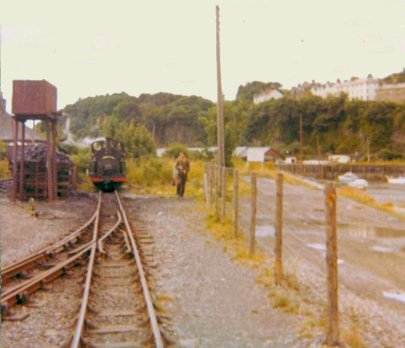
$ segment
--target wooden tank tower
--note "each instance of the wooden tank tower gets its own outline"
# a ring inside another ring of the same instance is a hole
[[[25,161],[25,151],[26,141],[25,136],[26,122],[39,120],[43,122],[46,130],[46,158],[44,171],[44,175],[35,177],[37,187],[42,187],[41,192],[42,198],[52,201],[56,199],[57,195],[57,156],[56,152],[57,122],[57,118],[61,114],[57,112],[57,88],[45,80],[14,80],[13,85],[12,108],[14,129],[13,142],[13,186],[12,197],[13,201],[27,199],[26,184],[26,180],[31,179],[26,175],[29,170],[26,166]]]

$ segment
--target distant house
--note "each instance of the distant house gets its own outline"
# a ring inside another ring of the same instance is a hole
[[[321,160],[314,159],[310,160],[303,160],[303,164],[306,165],[328,165],[330,162],[326,160]]]
[[[243,158],[241,159],[246,159],[247,157],[247,153],[248,147],[246,146],[237,146],[234,151],[233,154],[235,157]]]
[[[328,81],[326,84],[315,84],[311,89],[311,93],[316,96],[321,96],[319,97],[325,98],[328,96],[338,96],[342,93],[346,93],[350,100],[358,99],[359,100],[376,100],[376,89],[379,87],[380,81],[379,79],[375,78],[370,74],[365,78],[361,78],[353,77],[349,80],[346,80],[342,82],[339,79],[334,83]]]
[[[253,100],[254,104],[258,104],[269,100],[275,99],[279,99],[283,97],[283,94],[277,89],[269,89],[262,93],[254,95],[253,98]]]
[[[248,147],[247,152],[247,162],[252,163],[264,163],[265,161],[281,159],[283,157],[278,152],[274,150],[269,147]]]
[[[341,163],[349,163],[351,159],[350,156],[346,155],[330,155],[328,158],[328,159],[330,162]]]
[[[297,162],[297,161],[296,157],[287,157],[284,162],[286,164],[296,164]]]

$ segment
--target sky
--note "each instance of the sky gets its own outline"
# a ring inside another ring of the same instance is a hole
[[[377,77],[384,77],[405,68],[405,0],[225,0],[221,1],[201,0],[80,0],[59,1],[55,0],[0,0],[0,24],[2,28],[1,62],[2,66],[1,88],[10,112],[12,92],[12,81],[17,79],[46,80],[58,87],[58,108],[90,96],[124,92],[134,96],[144,93],[166,92],[185,95],[198,95],[216,102],[215,6],[220,5],[221,21],[221,51],[223,92],[226,100],[234,100],[239,86],[255,80],[264,82],[278,81],[287,89],[306,81],[322,82],[348,79],[353,76],[364,77],[370,73]]]

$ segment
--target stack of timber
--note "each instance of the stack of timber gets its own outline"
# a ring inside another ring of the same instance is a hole
[[[22,200],[27,200],[30,198],[34,198],[39,200],[43,200],[47,198],[48,185],[47,156],[47,145],[44,143],[36,143],[34,144],[26,144],[24,148],[24,182],[23,197],[18,197]],[[72,188],[72,182],[73,162],[65,155],[56,151],[56,160],[57,196],[61,198],[66,198]],[[20,184],[20,163],[21,149],[18,145],[17,154],[17,188]],[[8,156],[11,172],[13,168],[13,146],[8,146]]]

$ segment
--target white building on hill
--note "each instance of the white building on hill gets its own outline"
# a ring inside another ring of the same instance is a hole
[[[371,75],[366,78],[353,78],[349,81],[346,80],[342,82],[338,79],[336,83],[319,84],[311,88],[311,94],[325,98],[328,96],[338,96],[342,93],[347,93],[350,100],[356,99],[363,100],[376,100],[376,91],[379,87],[380,83],[380,80],[375,78]]]

